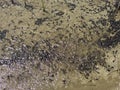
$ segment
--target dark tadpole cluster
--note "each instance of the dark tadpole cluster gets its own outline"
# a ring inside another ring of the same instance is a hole
[[[51,67],[56,70],[57,68],[58,67],[54,64],[53,66],[53,62],[60,62],[64,64],[69,64],[76,68],[77,68],[77,70],[87,78],[88,78],[91,73],[91,72],[95,72],[100,73],[96,71],[98,70],[97,65],[99,65],[105,67],[107,67],[107,64],[104,57],[105,57],[105,53],[98,50],[96,50],[92,51],[92,52],[88,50],[88,53],[82,57],[81,56],[79,53],[71,53],[75,50],[68,51],[70,50],[70,47],[68,46],[66,47],[67,49],[65,49],[65,47],[66,43],[63,46],[63,43],[57,46],[56,43],[58,42],[51,42],[51,40],[47,39],[49,40],[42,40],[37,42],[33,42],[33,44],[32,46],[24,44],[25,43],[20,43],[19,47],[14,48],[14,50],[12,51],[10,59],[0,59],[0,65],[12,65],[14,63],[25,65],[28,61],[33,62],[37,60],[37,62],[42,63],[43,63],[48,66]],[[64,68],[61,70],[64,74],[67,73]],[[39,68],[39,66],[40,64],[36,65],[35,66]],[[69,43],[66,39],[67,44],[69,44]],[[70,52],[71,54],[68,53]],[[64,48],[65,50],[64,52]],[[76,51],[76,48],[75,49]]]
[[[106,48],[115,47],[117,44],[118,46],[118,44],[120,41],[120,20],[116,21],[115,18],[116,14],[120,11],[120,2],[118,1],[117,0],[115,6],[114,4],[115,9],[110,11],[109,13],[108,11],[108,19],[110,23],[110,26],[108,30],[109,35],[113,34],[111,35],[113,36],[107,36],[103,35],[106,37],[101,37],[105,39],[103,40],[100,38],[98,41],[98,45],[101,47]]]
[[[0,65],[12,65],[14,63],[24,64],[28,61],[32,61],[39,60],[40,62],[44,62],[45,64],[50,65],[50,64],[52,61],[53,60],[58,57],[55,55],[57,55],[54,48],[52,48],[51,44],[48,40],[44,40],[44,41],[43,43],[41,42],[36,42],[33,46],[31,46],[23,44],[16,48],[12,51],[10,52],[12,52],[10,56],[11,56],[10,59],[5,59],[1,58],[0,61]],[[42,44],[44,43],[46,45],[43,47],[47,48],[49,49],[47,49],[39,48],[43,45]],[[40,43],[42,43],[41,45]]]
[[[85,57],[87,58],[81,59],[80,65],[79,63],[78,69],[82,75],[83,73],[85,77],[88,78],[91,72],[95,72],[100,73],[96,70],[100,69],[96,66],[99,65],[103,67],[106,67],[107,65],[107,64],[104,57],[105,56],[104,53],[103,53],[99,51],[94,51],[91,53],[87,53],[89,54]]]
[[[101,47],[108,48],[115,47],[117,44],[118,46],[118,44],[120,41],[120,31],[118,31],[114,36],[106,37],[105,36],[105,40],[99,40],[98,43]]]

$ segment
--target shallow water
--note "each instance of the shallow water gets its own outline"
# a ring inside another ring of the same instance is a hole
[[[119,23],[120,25],[120,12],[119,7],[118,0],[111,0],[107,1],[99,0],[46,0],[0,0],[0,90],[120,90],[120,43],[120,28]]]

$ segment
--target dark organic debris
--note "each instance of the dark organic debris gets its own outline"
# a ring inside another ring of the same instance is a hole
[[[100,52],[102,51],[97,50],[92,52],[88,52],[88,54],[84,57],[88,57],[86,58],[82,57],[81,60],[78,59],[82,56],[77,55],[79,54],[66,55],[63,50],[63,52],[59,52],[59,49],[58,48],[54,48],[50,41],[51,40],[43,40],[41,41],[32,43],[34,44],[33,46],[29,46],[24,44],[21,44],[18,48],[17,46],[17,50],[16,48],[11,55],[10,60],[6,60],[2,59],[0,61],[0,65],[12,65],[13,63],[17,63],[21,65],[21,64],[24,65],[29,61],[32,62],[30,61],[34,61],[36,60],[40,62],[34,66],[38,69],[40,66],[40,64],[41,62],[48,66],[53,68],[53,70],[57,70],[58,69],[55,63],[54,65],[53,62],[58,62],[67,63],[72,65],[76,68],[78,68],[78,71],[83,74],[87,79],[88,77],[93,71],[97,72],[97,65],[99,65],[105,67],[106,67],[106,63],[104,57],[104,53]],[[60,69],[63,74],[66,74],[67,72],[67,70],[63,68]],[[54,80],[52,79],[54,76],[55,75],[51,75],[51,78],[48,80],[51,82]],[[66,83],[66,81],[63,81],[63,83]],[[44,47],[43,49],[43,45],[44,43]],[[109,67],[108,71],[110,69]]]
[[[120,10],[120,1],[118,0],[116,0],[116,2],[114,6],[116,6],[114,7],[118,9],[116,10]]]
[[[103,37],[98,40],[98,44],[100,47],[107,48],[113,47],[117,45],[118,45],[118,44],[120,41],[120,20],[118,21],[115,20],[115,17],[118,12],[119,8],[120,8],[120,4],[119,0],[115,2],[117,3],[114,5],[116,9],[114,10],[110,10],[112,11],[108,12],[108,19],[110,23],[110,28],[108,30],[109,35],[112,34],[114,34],[114,36],[107,36]],[[104,38],[103,40],[101,39]]]
[[[64,14],[64,12],[63,11],[59,11],[55,14],[59,16],[65,15]]]
[[[107,20],[102,18],[100,19],[95,23],[98,24],[100,23],[104,26],[106,26],[107,22],[106,24]]]
[[[120,41],[120,31],[118,31],[114,36],[110,37],[106,37],[105,40],[100,40],[98,41],[98,45],[105,48],[113,47],[117,45]]]
[[[19,5],[17,6],[21,5],[19,1],[17,0],[11,0],[11,3],[14,5]]]
[[[92,71],[96,71],[96,73],[98,68],[95,66],[99,65],[105,67],[106,67],[107,64],[105,60],[104,59],[104,54],[103,54],[99,51],[93,51],[92,53],[87,56],[87,58],[83,59],[82,60],[79,65],[78,68],[78,69],[80,72],[80,73],[84,74],[87,79]]]
[[[39,18],[35,21],[35,25],[40,25],[48,19],[49,18]]]
[[[25,7],[27,10],[31,10],[30,11],[34,9],[32,5],[28,4],[25,2]]]
[[[113,20],[115,21],[110,21],[111,26],[111,30],[108,31],[120,31],[120,21],[117,21]]]
[[[4,31],[0,31],[0,40],[3,40],[6,36],[6,32],[7,34],[8,30],[2,30]]]
[[[63,81],[62,79],[63,84],[65,85],[67,82],[68,81],[64,79]]]
[[[46,62],[44,63],[49,62],[49,64],[47,63],[49,65],[52,59],[53,60],[56,56],[56,52],[55,54],[54,49],[52,49],[50,43],[47,41],[43,42],[46,43],[46,47],[49,47],[48,50],[42,49],[41,48],[39,49],[37,48],[41,47],[39,43],[35,43],[33,46],[29,46],[24,44],[20,45],[20,47],[16,47],[20,49],[14,49],[12,54],[11,55],[10,59],[7,61],[7,60],[2,58],[1,60],[0,58],[1,62],[0,60],[0,65],[5,65],[6,64],[7,66],[8,62],[10,64],[14,63],[25,64],[25,62],[35,60],[40,60],[42,62]]]
[[[76,7],[76,5],[72,3],[67,3],[67,5],[70,10],[74,10]]]
[[[117,0],[114,6],[115,8],[113,11],[111,8],[111,11],[108,11],[108,19],[110,23],[112,30],[115,29],[120,29],[119,26],[120,28],[120,21],[116,21],[115,18],[115,17],[119,10],[120,6],[120,2],[118,1]],[[110,30],[111,30],[111,29],[110,28]]]
[[[5,8],[11,5],[11,1],[10,3],[9,0],[8,1],[6,0],[7,1],[2,0],[4,1],[1,0],[0,3],[0,7]]]

